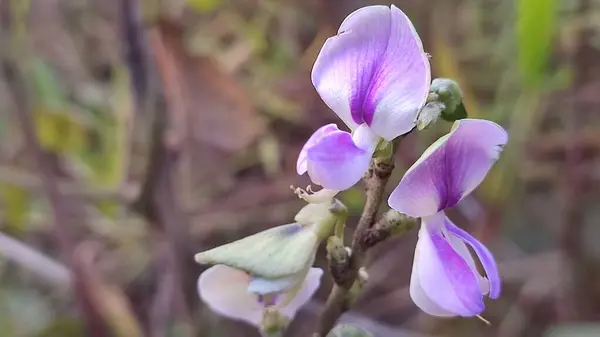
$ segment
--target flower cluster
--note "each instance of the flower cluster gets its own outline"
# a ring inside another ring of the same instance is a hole
[[[336,124],[328,124],[316,130],[303,147],[297,161],[297,174],[307,173],[314,184],[322,186],[323,190],[313,193],[310,189],[296,191],[309,204],[297,214],[294,224],[276,227],[240,240],[196,255],[197,262],[215,265],[200,276],[198,286],[200,296],[215,312],[265,328],[266,317],[275,310],[290,320],[300,306],[307,302],[319,286],[322,270],[312,267],[316,250],[322,240],[339,231],[345,220],[344,210],[333,197],[338,193],[355,185],[367,171],[372,158],[388,147],[393,140],[417,128],[422,129],[439,118],[456,120],[450,132],[434,142],[408,170],[389,198],[388,203],[391,208],[408,216],[421,219],[410,284],[410,295],[417,306],[427,313],[436,316],[476,316],[484,310],[484,297],[497,298],[501,291],[501,283],[494,257],[486,247],[472,236],[452,223],[443,211],[456,205],[480,184],[498,157],[508,137],[504,129],[491,121],[466,118],[458,87],[448,80],[431,80],[429,58],[410,20],[401,10],[393,6],[366,6],[350,14],[342,23],[337,34],[326,41],[315,62],[312,72],[312,83],[323,100],[351,131],[340,130]],[[478,271],[475,257],[480,261],[484,271],[483,275]]]
[[[313,183],[335,192],[349,188],[358,182],[365,173],[379,143],[388,142],[414,129],[431,92],[429,62],[416,31],[404,13],[393,5],[365,7],[349,15],[342,24],[337,35],[327,40],[316,61],[312,76],[315,87],[323,100],[353,132],[339,131],[335,124],[324,125],[310,137],[299,155],[297,169],[299,174],[308,173]],[[503,146],[507,141],[507,134],[500,126],[490,121],[471,119],[456,120],[452,131],[435,142],[407,172],[388,200],[390,207],[409,216],[421,218],[422,222],[415,254],[410,289],[411,297],[422,310],[435,316],[475,316],[484,310],[483,294],[496,299],[500,293],[500,281],[494,258],[484,245],[455,225],[445,216],[444,209],[452,207],[478,186],[497,159]],[[467,245],[471,246],[482,263],[486,276],[480,275]],[[441,113],[451,106],[451,100],[435,101]],[[446,86],[445,81],[438,81],[434,92],[439,97],[440,88]]]
[[[394,209],[407,215],[421,218],[421,227],[415,253],[410,288],[411,299],[424,311],[435,316],[476,316],[484,310],[483,295],[488,294],[492,298],[496,298],[500,295],[501,287],[497,267],[493,257],[486,247],[469,234],[452,223],[444,213],[444,209],[454,206],[479,185],[498,157],[502,147],[507,141],[507,134],[499,125],[488,121],[472,119],[463,119],[456,122],[451,132],[432,144],[411,168],[406,173],[399,184],[389,197],[388,204]],[[483,266],[487,277],[481,276],[477,270],[475,262],[468,249],[467,244],[473,249]]]

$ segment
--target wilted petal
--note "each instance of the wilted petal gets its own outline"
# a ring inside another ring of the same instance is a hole
[[[377,144],[376,140],[366,135],[369,131],[367,127],[358,129],[354,132],[360,134],[354,137],[359,143],[355,144],[353,137],[349,132],[337,131],[331,132],[321,139],[319,143],[311,147],[307,150],[308,174],[313,182],[322,186],[327,189],[338,190],[344,190],[349,188],[358,182],[367,170],[371,158]],[[366,139],[371,139],[374,143],[367,144]],[[361,148],[356,145],[360,145],[367,148]]]
[[[407,16],[399,8],[393,6],[370,6],[359,9],[348,16],[341,25],[337,35],[327,40],[315,62],[312,73],[313,84],[325,103],[352,129],[363,123],[367,123],[378,135],[389,141],[409,131],[414,127],[419,109],[424,105],[428,93],[430,82],[429,62],[416,31]]]
[[[256,295],[249,293],[247,289],[250,279],[248,275],[242,271],[223,265],[217,265],[208,269],[201,274],[197,282],[199,296],[204,303],[213,311],[223,316],[236,320],[240,320],[258,326],[262,319],[263,311],[263,307],[258,303]]]
[[[452,207],[479,185],[498,157],[507,140],[507,135],[504,129],[497,124],[486,120],[470,119],[463,119],[454,123],[453,130],[448,134],[442,137],[428,148],[415,164],[411,166],[390,196],[388,203],[394,209],[410,216],[419,217],[431,215],[445,208]]]
[[[439,229],[444,225],[445,215],[441,212],[433,216],[423,218],[417,244],[419,252],[414,262],[413,272],[418,273],[416,279],[419,283],[424,295],[436,304],[445,312],[449,312],[458,315],[468,317],[481,313],[485,308],[477,274],[463,257],[455,251]],[[423,298],[417,298],[421,303]]]
[[[489,282],[489,298],[495,299],[499,297],[501,292],[501,282],[497,265],[491,252],[482,243],[465,231],[458,227],[448,220],[446,223],[446,227],[449,233],[455,236],[472,247],[482,264]],[[487,294],[487,291],[483,292]]]
[[[324,137],[330,133],[339,130],[336,124],[332,123],[321,127],[315,131],[307,141],[301,150],[297,162],[297,174],[301,175],[307,172],[307,150],[311,147],[315,145]]]
[[[302,285],[299,291],[295,294],[289,294],[286,296],[296,296],[292,299],[281,298],[281,301],[288,301],[287,304],[280,308],[280,312],[289,318],[293,318],[299,309],[308,302],[317,290],[318,290],[323,272],[320,268],[310,268]]]

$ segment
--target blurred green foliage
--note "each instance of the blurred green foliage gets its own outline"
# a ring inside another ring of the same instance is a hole
[[[548,64],[553,48],[553,41],[557,30],[558,20],[559,0],[517,0],[517,19],[516,26],[518,58],[519,69],[524,85],[528,87],[540,87],[548,77]]]

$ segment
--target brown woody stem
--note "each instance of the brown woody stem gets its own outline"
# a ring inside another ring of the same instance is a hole
[[[351,253],[349,261],[336,265],[336,259],[330,259],[330,269],[336,271],[333,275],[335,283],[331,291],[319,320],[317,331],[313,337],[325,337],[343,313],[348,310],[353,301],[350,290],[357,279],[359,270],[364,264],[367,250],[372,246],[390,236],[389,231],[386,236],[384,231],[378,232],[374,227],[377,214],[383,199],[385,187],[394,168],[394,155],[397,142],[394,143],[394,148],[387,156],[374,158],[364,178],[366,194],[366,203],[354,234],[351,246]],[[389,228],[389,226],[383,226],[380,228]]]

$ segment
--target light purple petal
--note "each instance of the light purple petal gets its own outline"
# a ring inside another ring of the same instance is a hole
[[[322,186],[327,189],[340,190],[348,189],[358,182],[367,170],[373,152],[364,150],[354,145],[351,133],[340,131],[334,131],[326,136],[317,144],[307,150],[308,174],[313,182]]]
[[[325,103],[352,129],[363,123],[367,123],[374,132],[388,141],[411,130],[415,125],[417,113],[426,101],[430,83],[430,72],[428,59],[422,48],[422,44],[411,22],[401,10],[393,6],[372,6],[364,7],[350,14],[341,25],[337,35],[327,40],[315,62],[312,73],[313,84]]]
[[[247,290],[250,278],[245,272],[223,265],[215,265],[202,273],[199,278],[197,283],[199,296],[204,303],[213,311],[223,316],[236,320],[240,320],[256,326],[261,323],[263,312],[263,306],[259,304],[256,295],[249,293]]]
[[[421,285],[418,269],[418,262],[420,259],[421,245],[417,244],[414,257],[409,290],[411,298],[417,307],[418,307],[424,312],[432,316],[447,317],[455,316],[455,314],[442,308],[433,300],[429,297]]]
[[[310,268],[310,269],[299,291],[295,295],[295,297],[280,309],[280,312],[289,318],[293,318],[299,309],[309,301],[318,289],[320,285],[321,279],[323,273],[322,269],[318,268]],[[282,302],[286,300],[285,298],[282,298]],[[289,296],[294,294],[288,294]]]
[[[415,261],[416,267],[412,269],[418,273],[418,280],[425,295],[444,310],[461,316],[470,317],[481,313],[485,308],[479,283],[476,273],[460,254],[455,251],[439,229],[444,225],[445,215],[441,212],[433,216],[422,218],[422,226],[419,232],[418,247],[419,252],[418,257]]]
[[[336,124],[332,123],[321,127],[315,131],[307,141],[301,150],[297,162],[297,174],[301,175],[307,172],[307,150],[316,144],[324,137],[328,134],[335,131],[339,131],[339,130]]]
[[[471,246],[477,255],[482,264],[489,282],[489,298],[495,299],[499,297],[501,292],[501,281],[497,265],[493,256],[489,249],[475,238],[465,231],[458,227],[448,220],[446,223],[446,227],[449,232],[462,240]]]
[[[461,239],[444,228],[442,230],[444,235],[448,240],[453,249],[462,257],[476,274],[477,279],[479,280],[480,290],[483,295],[487,295],[490,290],[490,282],[486,277],[481,275],[478,271],[477,265],[473,256],[466,243]],[[446,220],[449,221],[448,217]]]
[[[489,121],[476,119],[465,119],[455,122],[453,129],[450,133],[442,137],[428,148],[415,164],[411,166],[390,196],[388,202],[391,207],[398,211],[414,217],[419,217],[431,215],[441,210],[455,205],[479,185],[498,157],[507,140],[507,134],[504,129],[497,124]]]

